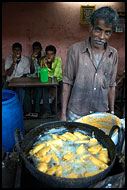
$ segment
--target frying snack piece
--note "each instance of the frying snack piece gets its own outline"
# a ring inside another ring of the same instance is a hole
[[[36,153],[45,146],[45,143],[41,143],[37,144],[32,150],[31,149],[29,153],[31,156],[35,154]]]
[[[72,159],[73,155],[73,153],[69,153],[65,154],[62,158],[62,159],[67,161]]]
[[[48,170],[47,173],[47,174],[52,175],[56,173],[57,169],[58,166],[54,166]]]
[[[85,149],[84,145],[83,144],[79,146],[76,151],[76,154],[80,154],[84,153]]]
[[[96,145],[98,142],[96,138],[90,138],[89,142],[89,146]]]
[[[73,134],[69,132],[68,132],[64,134],[70,137],[70,140],[77,140],[78,138]]]
[[[52,156],[53,160],[57,163],[59,162],[59,159],[53,151]]]
[[[103,171],[101,168],[100,170],[92,172],[86,172],[81,176],[84,177],[89,177],[97,174]]]
[[[84,154],[86,155],[82,155],[80,158],[80,161],[83,162],[89,157],[91,156],[88,154]]]
[[[40,171],[45,173],[47,171],[48,167],[49,166],[45,163],[40,163],[37,165],[37,169],[40,170]]]
[[[102,145],[98,144],[98,145],[90,147],[89,149],[88,147],[88,151],[92,154],[98,154],[101,149],[102,149]]]
[[[71,133],[69,132],[67,132],[63,134],[62,137],[66,138],[68,140],[77,140],[77,137]]]
[[[79,132],[74,132],[74,135],[80,139],[81,140],[88,138],[88,136],[83,134]]]
[[[76,178],[80,177],[78,174],[72,173],[69,175],[65,177],[68,178]]]
[[[53,139],[59,139],[57,138],[59,137],[54,134],[49,134],[51,135]]]
[[[106,164],[102,161],[98,159],[93,156],[90,156],[89,159],[92,163],[102,169],[105,169],[109,166]]]
[[[47,141],[47,145],[55,145],[56,147],[60,147],[64,144],[63,143],[61,139],[54,139],[56,140],[51,140]]]
[[[71,172],[72,168],[73,167],[67,165],[65,166],[64,167],[64,171],[68,172],[69,174]]]
[[[64,141],[68,140],[67,139],[61,135],[59,136],[58,137],[58,138]]]
[[[58,165],[57,168],[56,173],[56,177],[62,177],[63,173],[63,169],[61,165]]]
[[[84,144],[89,143],[89,140],[77,140],[74,142],[78,144],[81,143],[79,144],[83,143]]]
[[[52,155],[50,153],[49,155],[45,155],[38,158],[38,159],[40,162],[49,163],[52,157]]]
[[[36,156],[39,157],[46,155],[46,153],[50,150],[50,146],[47,146],[43,148],[36,153]]]
[[[102,148],[99,153],[99,158],[98,156],[99,160],[100,160],[107,164],[109,161],[108,155],[108,151],[107,148]]]

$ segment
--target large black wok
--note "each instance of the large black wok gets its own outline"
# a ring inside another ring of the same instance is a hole
[[[84,124],[76,122],[56,121],[55,122],[51,122],[39,125],[39,126],[33,129],[28,133],[26,135],[24,138],[18,128],[15,132],[15,137],[16,147],[20,155],[24,161],[26,166],[33,176],[37,178],[40,182],[42,182],[46,183],[52,187],[63,188],[83,188],[88,187],[96,183],[105,177],[109,172],[113,166],[116,158],[116,152],[120,148],[118,147],[116,151],[116,148],[116,147],[111,139],[111,137],[112,136],[104,135],[106,134],[101,130],[97,128],[87,124]],[[105,147],[108,149],[110,160],[109,167],[102,172],[96,175],[90,177],[84,178],[71,178],[73,179],[65,178],[60,178],[43,173],[36,169],[33,165],[27,158],[29,150],[32,149],[33,144],[37,139],[37,138],[41,132],[42,136],[46,134],[43,134],[50,129],[54,128],[57,129],[61,128],[63,126],[69,130],[71,132],[75,131],[73,130],[79,130],[84,132],[82,133],[92,136],[92,132],[94,131],[95,138]],[[111,135],[115,129],[120,127],[114,126],[111,131],[110,134]]]

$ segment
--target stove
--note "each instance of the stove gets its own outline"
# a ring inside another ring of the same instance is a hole
[[[24,163],[20,157],[18,153],[14,152],[10,153],[7,153],[5,157],[2,162],[2,187],[5,188],[53,188],[50,186],[50,182],[49,181],[49,185],[47,185],[38,181],[29,171],[26,167]],[[119,158],[117,157],[113,167],[106,177],[105,178],[94,185],[89,187],[90,188],[125,188],[125,170],[124,172],[125,164],[125,156],[123,155],[122,154]]]

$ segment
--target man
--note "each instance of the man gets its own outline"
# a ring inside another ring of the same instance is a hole
[[[30,63],[28,58],[22,55],[21,56],[22,50],[22,45],[19,43],[14,43],[12,46],[12,55],[7,56],[5,60],[5,65],[6,77],[7,75],[6,79],[6,83],[5,88],[8,88],[8,83],[9,83],[11,79],[16,78],[23,77],[21,76],[26,76],[26,74],[30,72]],[[15,89],[18,94],[19,99],[21,104],[23,105],[24,93],[24,92],[23,88],[15,88]]]
[[[105,112],[110,111],[113,115],[114,111],[114,103],[115,95],[116,77],[118,61],[118,56],[117,51],[114,47],[109,46],[107,42],[110,38],[114,29],[117,25],[118,21],[118,15],[116,11],[110,7],[102,7],[95,11],[91,16],[90,36],[88,40],[83,42],[77,43],[71,46],[67,54],[67,63],[65,67],[63,79],[62,105],[62,109],[61,113],[60,120],[68,120],[72,121],[88,114],[96,112]]]
[[[38,117],[40,114],[40,103],[42,95],[42,89],[41,87],[38,87],[34,88],[28,88],[25,90],[24,105],[24,113],[26,117]],[[38,71],[39,71],[41,67],[40,66],[40,62],[43,55],[44,57],[45,53],[42,51],[42,47],[40,42],[34,42],[32,45],[32,47],[33,51],[31,56],[30,59],[30,74],[27,75],[27,77],[37,77]],[[34,113],[32,113],[32,97],[34,101]],[[33,94],[33,98],[32,96]]]
[[[61,96],[62,90],[62,78],[63,80],[62,73],[62,61],[60,57],[56,57],[56,47],[52,45],[48,45],[50,46],[47,46],[45,50],[46,54],[46,57],[42,61],[42,65],[43,69],[44,67],[48,68],[48,77],[55,76],[53,77],[57,77],[56,78],[59,83],[58,90],[58,102],[60,103]],[[49,102],[49,90],[50,92],[54,90],[55,89],[50,87],[46,87],[44,88],[43,89],[43,107],[45,112],[43,116],[43,117],[47,117],[51,115],[51,110]],[[54,107],[55,99],[52,104],[52,107]],[[52,111],[54,111],[53,109]]]

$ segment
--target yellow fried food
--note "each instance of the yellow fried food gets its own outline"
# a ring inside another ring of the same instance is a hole
[[[83,144],[79,146],[76,150],[76,154],[80,154],[84,153],[85,149],[84,145]]]
[[[89,143],[89,140],[76,140],[75,143],[79,144],[84,143]]]
[[[32,155],[36,153],[45,146],[45,143],[41,143],[37,144],[32,150],[30,150],[29,154]]]
[[[36,153],[36,156],[39,157],[46,155],[47,151],[48,153],[50,149],[50,146],[47,146],[43,148]]]
[[[88,138],[88,136],[83,134],[79,132],[74,132],[74,135],[80,139],[81,140]]]
[[[47,174],[51,175],[55,174],[58,166],[54,166],[48,170],[47,173]]]
[[[41,162],[37,165],[37,169],[40,170],[40,171],[45,173],[48,169],[48,165],[45,163],[41,163]]]
[[[107,148],[102,148],[99,153],[99,158],[98,156],[99,160],[100,160],[106,163],[106,165],[109,161],[108,155],[108,151]]]
[[[89,177],[97,174],[103,171],[101,168],[100,170],[92,172],[86,172],[81,176],[84,177]]]
[[[72,168],[71,166],[65,165],[64,167],[64,171],[68,172],[69,174],[71,172]]]
[[[51,135],[53,139],[58,139],[58,137],[54,134],[49,134]]]
[[[73,153],[69,153],[65,154],[63,157],[62,155],[62,159],[67,161],[72,159],[73,155]]]
[[[102,145],[98,144],[98,145],[93,146],[89,148],[88,147],[88,151],[92,154],[98,154],[101,149],[102,149]]]
[[[53,151],[52,156],[53,160],[57,163],[59,162],[59,159]]]
[[[68,132],[65,133],[61,136],[67,139],[65,140],[73,140],[77,139],[74,135]]]
[[[61,165],[58,165],[57,168],[56,173],[56,177],[62,177],[63,173],[63,169]]]
[[[76,178],[80,177],[78,174],[72,173],[67,176],[65,177],[68,178]]]
[[[89,142],[89,146],[91,146],[97,144],[98,142],[96,138],[90,138]]]
[[[55,145],[55,147],[60,147],[64,144],[63,143],[61,139],[54,139],[56,140],[51,140],[47,141],[47,145]]]
[[[58,138],[64,141],[68,140],[67,139],[61,135],[59,136],[58,137]]]
[[[102,169],[105,169],[109,166],[106,164],[102,161],[98,159],[93,156],[90,156],[89,159],[92,163]]]
[[[68,136],[68,139],[70,136],[70,140],[77,140],[77,137],[73,134],[69,132],[68,132],[64,134],[66,135],[64,136]]]
[[[89,154],[85,154],[80,157],[80,161],[83,162],[89,157],[91,156]]]
[[[40,162],[49,163],[52,157],[52,155],[50,153],[49,155],[45,155],[38,158],[38,159]]]

